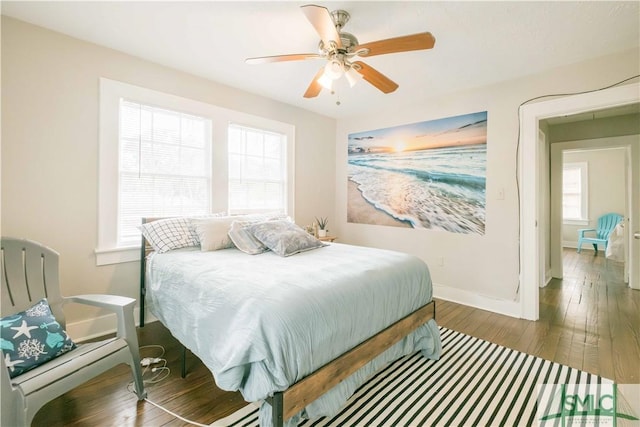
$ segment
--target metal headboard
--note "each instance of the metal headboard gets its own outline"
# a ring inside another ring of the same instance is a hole
[[[140,314],[139,312],[140,327],[144,327],[145,317],[145,307],[146,285],[146,263],[148,255],[154,251],[149,242],[145,239],[144,235],[141,235],[140,264],[141,262],[140,275]],[[157,218],[154,217],[150,218],[142,218],[142,224],[148,223],[164,218]]]

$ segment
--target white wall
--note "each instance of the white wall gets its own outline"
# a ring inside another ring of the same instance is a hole
[[[577,248],[578,235],[577,230],[581,228],[596,228],[598,217],[604,214],[614,212],[625,216],[625,171],[625,150],[621,148],[614,149],[602,149],[579,151],[564,151],[563,156],[563,163],[580,162],[586,162],[588,166],[588,225],[581,225],[563,224],[562,231],[563,246]],[[593,249],[592,245],[584,245],[583,249]],[[602,144],[606,146],[606,140]]]
[[[600,88],[638,74],[640,70],[638,52],[634,50],[620,53],[512,81],[501,83],[440,98],[417,101],[413,107],[394,106],[387,114],[338,121],[336,147],[337,171],[336,190],[336,216],[339,220],[337,233],[344,242],[395,249],[415,254],[429,263],[435,285],[435,296],[456,300],[467,304],[515,315],[520,314],[519,297],[519,203],[517,189],[517,154],[519,127],[518,105],[532,98],[550,94],[579,92]],[[351,133],[447,117],[484,110],[488,111],[486,213],[486,235],[458,234],[427,230],[401,229],[393,227],[346,223],[347,159],[347,135]],[[438,265],[438,257],[443,257],[443,266]],[[504,200],[497,196],[504,189]],[[398,90],[412,90],[401,86]]]
[[[296,127],[296,172],[295,214],[298,224],[310,223],[315,216],[331,216],[334,207],[333,180],[335,173],[335,120],[219,84],[3,16],[2,21],[2,201],[2,235],[30,238],[43,243],[60,252],[62,289],[64,295],[87,293],[108,293],[138,298],[139,265],[135,262],[96,267],[94,251],[97,246],[98,136],[99,78],[104,77],[292,124]],[[101,332],[101,326],[94,318],[105,313],[73,306],[66,312],[70,330],[85,336]]]

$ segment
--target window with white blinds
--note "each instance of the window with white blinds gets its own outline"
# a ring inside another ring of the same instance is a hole
[[[124,246],[138,243],[140,238],[139,226],[142,217],[158,217],[206,214],[210,212],[211,178],[211,121],[206,118],[120,99],[118,211],[118,245]]]
[[[287,138],[285,134],[238,125],[232,123],[228,128],[228,146],[229,200],[228,205],[230,214],[236,214],[269,211],[278,211],[283,213],[287,212],[287,163],[286,158]]]
[[[293,217],[294,153],[295,127],[290,124],[223,108],[207,103],[100,77],[100,115],[98,161],[98,240],[95,252],[97,266],[138,260],[140,256],[140,225],[142,217],[187,216],[219,212],[283,211]],[[243,126],[228,125],[241,122]]]
[[[563,220],[570,220],[578,221],[587,220],[588,215],[587,204],[587,198],[588,194],[587,187],[587,162],[580,162],[578,163],[565,163],[563,166]]]

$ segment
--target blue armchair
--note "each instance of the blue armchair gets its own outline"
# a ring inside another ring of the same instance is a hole
[[[596,256],[598,251],[598,244],[602,244],[606,253],[607,246],[609,237],[617,225],[624,218],[620,215],[615,213],[608,213],[598,218],[597,228],[581,229],[577,230],[579,235],[577,252],[580,253],[583,243],[592,243]],[[595,237],[588,237],[584,235],[587,233],[595,233]]]

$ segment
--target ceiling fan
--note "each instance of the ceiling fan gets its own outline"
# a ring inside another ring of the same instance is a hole
[[[427,32],[398,37],[360,44],[355,36],[347,32],[341,31],[350,18],[350,14],[343,10],[336,10],[331,12],[325,7],[314,5],[303,5],[301,10],[320,36],[319,53],[309,53],[256,57],[246,59],[246,63],[253,64],[314,59],[326,59],[327,63],[318,71],[304,94],[304,98],[312,98],[317,96],[323,88],[331,90],[333,82],[344,75],[351,87],[361,78],[365,80],[384,93],[391,93],[397,89],[399,85],[372,67],[359,60],[353,60],[357,57],[367,57],[400,52],[431,49],[435,43],[435,39],[431,33]]]

